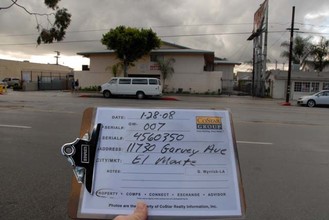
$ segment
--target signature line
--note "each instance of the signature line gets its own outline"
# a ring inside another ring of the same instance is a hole
[[[273,145],[273,143],[263,142],[257,142],[243,141],[237,141],[237,143],[244,144],[249,144],[264,145]]]

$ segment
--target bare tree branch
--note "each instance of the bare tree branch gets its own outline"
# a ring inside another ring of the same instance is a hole
[[[55,13],[41,13],[31,12],[28,10],[23,6],[17,3],[18,0],[10,0],[14,3],[12,4],[15,5],[21,8],[27,13],[30,15],[45,16],[55,15]]]
[[[3,7],[0,7],[0,10],[4,9],[8,9],[12,7],[14,5],[15,5],[18,0],[12,0],[13,3],[11,5]]]

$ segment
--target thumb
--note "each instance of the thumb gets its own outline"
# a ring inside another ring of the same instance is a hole
[[[138,203],[137,201],[136,207],[133,214],[132,215],[133,219],[132,217],[131,220],[146,220],[148,215],[148,211],[147,206],[144,202],[139,201]]]

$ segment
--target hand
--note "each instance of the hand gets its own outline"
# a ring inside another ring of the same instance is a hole
[[[114,220],[146,220],[148,215],[148,211],[147,206],[145,203],[140,201],[141,202],[137,202],[136,207],[133,213],[133,214],[126,216],[118,216],[113,219]]]

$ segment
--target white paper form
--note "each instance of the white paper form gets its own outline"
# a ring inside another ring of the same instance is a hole
[[[102,125],[95,162],[96,169],[93,196],[83,189],[79,214],[103,217],[121,214],[130,214],[138,200],[142,200],[148,204],[150,216],[169,216],[173,217],[196,216],[207,218],[225,216],[243,216],[240,186],[239,171],[229,112],[224,110],[158,109],[102,108],[97,108],[94,124],[101,123]]]

